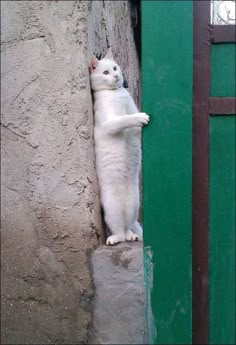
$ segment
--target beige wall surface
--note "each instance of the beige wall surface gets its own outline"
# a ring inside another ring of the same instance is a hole
[[[128,1],[2,1],[1,6],[2,45],[1,50],[1,107],[2,123],[1,127],[2,145],[1,180],[2,236],[2,344],[47,344],[54,343],[75,344],[86,343],[92,319],[91,301],[94,291],[90,267],[91,254],[101,242],[102,231],[99,199],[94,157],[92,100],[88,72],[88,61],[92,53],[105,53],[108,45],[112,46],[115,56],[127,75],[131,93],[138,102],[140,98],[140,84],[139,65],[134,40],[130,16],[131,6]]]

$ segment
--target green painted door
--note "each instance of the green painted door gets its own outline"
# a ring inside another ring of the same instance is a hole
[[[235,344],[235,279],[235,166],[236,144],[235,140],[236,130],[236,118],[234,114],[230,116],[218,114],[210,117],[210,192],[210,225],[209,229],[210,247],[210,344]],[[211,97],[235,97],[235,44],[222,43],[213,45],[211,51]]]
[[[192,222],[193,154],[193,96],[195,87],[193,75],[193,43],[194,1],[149,1],[143,0],[142,5],[142,80],[143,94],[142,109],[150,115],[150,123],[143,131],[143,207],[145,271],[147,302],[148,344],[191,344],[193,340],[192,331],[192,316],[194,312],[192,305],[192,236],[193,226]],[[207,280],[201,282],[207,286],[207,309],[208,317],[203,318],[208,330],[202,338],[207,337],[207,344],[235,344],[235,153],[235,142],[236,128],[235,115],[226,113],[211,114],[210,107],[206,109],[208,131],[206,139],[209,144],[209,150],[205,164],[209,165],[206,178],[208,182],[207,199],[208,223],[207,227],[208,247]],[[214,44],[209,40],[207,21],[203,44],[210,44],[209,93],[203,105],[205,109],[212,98],[235,97],[235,43],[221,42]],[[199,147],[198,152],[201,151],[202,142],[195,142]],[[198,335],[201,339],[201,326]],[[200,261],[202,253],[199,249]],[[195,53],[196,60],[199,54]]]
[[[192,47],[193,7],[192,1],[142,1],[142,84],[143,100],[142,109],[150,115],[150,123],[143,133],[143,209],[146,283],[148,287],[148,303],[147,314],[149,333],[149,342],[155,344],[191,344],[191,272],[192,268],[191,255],[192,246],[191,239],[191,194],[192,184],[191,180],[192,158],[192,77],[193,51]],[[153,278],[153,287],[151,290],[151,282]]]

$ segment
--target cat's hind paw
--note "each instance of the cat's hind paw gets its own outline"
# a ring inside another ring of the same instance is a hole
[[[140,235],[135,234],[133,231],[129,230],[126,232],[126,240],[129,241],[138,241],[140,239],[139,236]]]
[[[106,245],[114,245],[118,243],[126,241],[125,240],[125,236],[123,235],[112,235],[108,237],[106,241]]]
[[[131,228],[132,232],[133,232],[139,236],[139,241],[142,241],[143,239],[143,231],[141,226],[137,220],[132,226]]]

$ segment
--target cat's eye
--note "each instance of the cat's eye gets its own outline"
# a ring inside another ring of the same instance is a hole
[[[108,75],[109,74],[109,70],[108,72],[107,70],[103,72],[103,74]]]
[[[115,66],[113,68],[115,72],[117,69],[117,67]]]

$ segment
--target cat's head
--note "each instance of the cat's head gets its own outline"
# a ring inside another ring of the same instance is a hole
[[[106,90],[113,90],[122,87],[123,83],[123,78],[121,70],[118,64],[114,60],[111,49],[110,47],[106,55],[102,60],[98,60],[94,55],[91,59],[89,67],[90,73],[91,86],[93,91]]]

